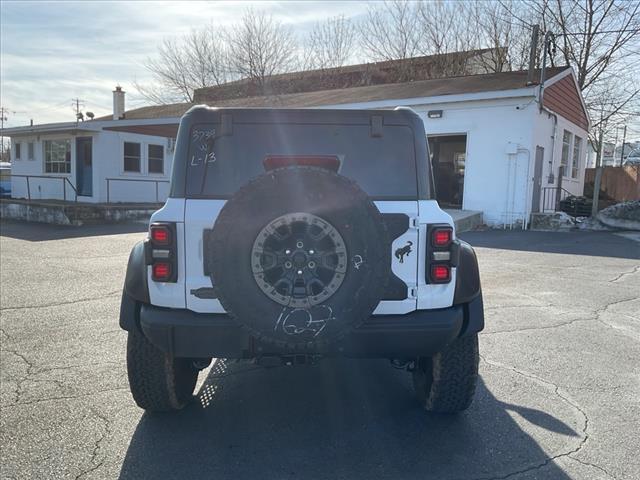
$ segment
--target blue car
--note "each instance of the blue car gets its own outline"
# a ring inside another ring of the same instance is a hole
[[[11,198],[11,164],[7,162],[0,162],[0,198]]]

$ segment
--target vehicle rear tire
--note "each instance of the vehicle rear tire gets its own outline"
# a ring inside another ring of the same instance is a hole
[[[130,389],[134,399],[138,406],[148,411],[158,412],[178,410],[184,407],[192,398],[193,391],[197,380],[198,370],[194,368],[190,359],[182,358],[174,358],[166,354],[156,347],[136,328],[128,332],[127,349],[127,366]]]
[[[431,357],[422,357],[418,358],[413,374],[413,383],[418,399],[425,410],[436,413],[456,413],[467,409],[471,404],[477,385],[479,356],[477,333],[459,338],[445,349]]]

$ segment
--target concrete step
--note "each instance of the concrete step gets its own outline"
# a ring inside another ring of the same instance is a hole
[[[458,233],[471,230],[483,224],[483,213],[480,211],[476,211],[452,209],[444,209],[452,218],[454,222],[455,228]]]
[[[134,203],[100,204],[53,201],[29,201],[17,199],[1,199],[0,204],[0,218],[61,225],[78,225],[113,223],[126,223],[137,222],[148,223],[152,214],[163,205],[157,204],[140,204]]]

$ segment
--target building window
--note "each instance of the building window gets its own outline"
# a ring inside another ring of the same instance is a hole
[[[561,159],[561,165],[563,168],[563,176],[568,176],[569,157],[570,155],[572,135],[568,130],[564,130],[563,139]]]
[[[70,173],[71,167],[70,157],[71,155],[71,146],[69,140],[45,140],[44,145],[45,173]]]
[[[20,160],[21,158],[21,145],[20,143],[16,143],[14,144],[15,154],[15,160]]]
[[[574,139],[572,160],[572,164],[571,177],[574,178],[578,178],[578,174],[580,165],[580,157],[582,141],[581,137],[575,136]]]
[[[34,144],[33,142],[29,142],[28,145],[28,160],[34,160]]]
[[[160,174],[164,174],[164,147],[161,145],[148,145],[148,173]]]
[[[141,147],[139,143],[125,142],[124,145],[124,172],[134,172],[141,173]]]

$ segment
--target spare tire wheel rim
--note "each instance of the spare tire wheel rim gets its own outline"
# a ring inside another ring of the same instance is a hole
[[[324,219],[309,213],[298,212],[285,214],[273,220],[260,231],[254,242],[252,250],[252,271],[255,281],[262,292],[275,302],[281,305],[294,308],[305,308],[322,303],[331,297],[340,287],[346,274],[348,256],[344,240],[336,228]]]

